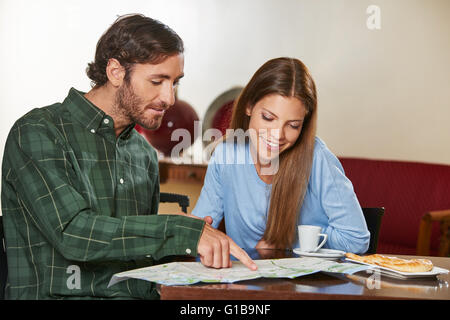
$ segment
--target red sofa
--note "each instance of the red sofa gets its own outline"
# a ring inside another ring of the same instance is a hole
[[[377,253],[410,254],[415,255],[420,221],[423,215],[429,211],[450,209],[450,166],[444,165],[399,161],[388,161],[340,157],[346,175],[352,181],[354,189],[362,207],[385,207],[385,212],[381,226]],[[437,255],[439,244],[439,224],[434,224],[432,232],[430,250],[430,255]]]

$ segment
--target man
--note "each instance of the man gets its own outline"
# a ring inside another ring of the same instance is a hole
[[[159,298],[154,284],[138,280],[128,280],[107,289],[107,284],[114,273],[135,268],[152,265],[165,256],[185,254],[195,256],[200,255],[202,263],[208,266],[218,268],[231,266],[229,255],[233,254],[251,269],[257,269],[252,260],[231,239],[202,220],[180,215],[157,215],[159,200],[159,180],[156,151],[133,129],[136,123],[148,129],[158,129],[165,111],[174,103],[174,89],[183,75],[183,43],[177,34],[162,23],[141,15],[130,15],[119,18],[99,40],[94,61],[88,65],[87,73],[94,85],[91,91],[85,94],[72,88],[64,102],[31,111],[17,121],[11,130],[6,143],[2,172],[2,207],[8,264],[7,297],[11,299],[98,298]]]

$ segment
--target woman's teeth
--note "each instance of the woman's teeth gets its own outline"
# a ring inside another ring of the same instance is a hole
[[[280,146],[280,144],[279,143],[275,143],[267,140],[265,138],[261,138],[266,144],[272,148],[279,148]]]

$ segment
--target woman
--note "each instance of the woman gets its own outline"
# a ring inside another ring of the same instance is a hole
[[[304,224],[321,226],[328,239],[324,248],[343,250],[347,252],[362,253],[368,249],[370,235],[361,209],[351,183],[345,176],[341,164],[322,141],[316,136],[317,100],[315,84],[306,67],[300,60],[289,58],[277,58],[269,61],[259,68],[240,95],[234,107],[230,128],[234,130],[234,136],[228,131],[225,139],[217,145],[209,163],[204,185],[193,213],[199,217],[212,216],[216,228],[224,217],[227,234],[242,248],[289,248],[298,247],[297,225]]]

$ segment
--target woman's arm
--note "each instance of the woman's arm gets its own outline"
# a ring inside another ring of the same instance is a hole
[[[192,212],[193,215],[203,218],[210,216],[212,219],[212,227],[217,228],[223,218],[224,213],[223,198],[223,194],[224,190],[222,178],[222,165],[219,159],[224,146],[221,142],[217,146],[210,160],[205,177],[204,184],[202,188],[201,193],[195,207]]]
[[[327,247],[355,253],[364,253],[368,249],[370,237],[362,210],[355,193],[351,181],[346,177],[342,166],[337,158],[326,146],[322,141],[318,140],[315,147],[314,160],[310,181],[311,192],[320,203],[321,208],[328,218],[328,225],[324,231],[328,236]]]

